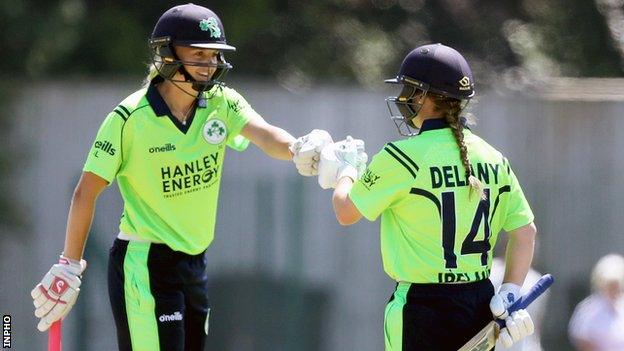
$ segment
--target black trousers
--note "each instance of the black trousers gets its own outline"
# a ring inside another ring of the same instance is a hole
[[[488,279],[482,281],[463,284],[421,284],[399,283],[386,308],[385,315],[385,337],[386,351],[456,351],[468,341],[489,322],[493,320],[489,305],[490,300],[494,293],[494,288]]]
[[[109,295],[116,326],[119,351],[200,351],[204,350],[208,328],[209,308],[207,288],[206,259],[204,253],[197,255],[189,255],[171,250],[168,246],[161,244],[141,243],[116,239],[110,251],[108,271],[108,281]]]

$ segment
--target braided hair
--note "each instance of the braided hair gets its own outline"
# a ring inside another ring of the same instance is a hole
[[[436,94],[430,94],[435,104],[435,110],[444,112],[444,118],[451,128],[459,148],[461,161],[465,170],[465,174],[468,179],[470,190],[470,197],[476,192],[481,200],[486,200],[486,197],[482,183],[475,175],[468,156],[468,150],[464,140],[464,133],[463,135],[464,124],[460,117],[460,114],[462,110],[462,104],[460,100]]]

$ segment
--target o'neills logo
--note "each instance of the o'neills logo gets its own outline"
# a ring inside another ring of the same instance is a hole
[[[112,143],[109,143],[111,142],[104,140],[106,141],[96,141],[94,145],[94,148],[105,152],[111,155],[115,155],[116,150],[113,147]]]
[[[190,162],[178,165],[161,167],[161,172],[162,190],[165,197],[171,197],[193,192],[213,185],[218,179],[219,163],[219,152],[211,154]]]
[[[176,150],[176,146],[170,143],[165,144],[167,145],[155,147],[151,147],[148,151],[150,152],[148,153],[156,153],[172,151]]]
[[[161,323],[164,322],[177,321],[181,321],[184,319],[183,318],[182,314],[178,311],[177,311],[170,315],[164,314],[160,316],[158,318]]]

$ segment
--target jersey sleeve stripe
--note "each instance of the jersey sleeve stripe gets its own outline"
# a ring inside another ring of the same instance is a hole
[[[117,106],[121,109],[125,112],[126,112],[127,117],[128,116],[130,115],[130,111],[125,107],[123,105],[119,105]]]
[[[123,113],[116,109],[112,111],[116,113],[122,118],[125,122],[127,119],[127,118]]]
[[[498,205],[499,205],[500,197],[503,193],[510,192],[511,190],[509,185],[504,185],[506,186],[501,187],[495,200],[491,216],[490,217],[490,226],[493,218],[494,218]]]
[[[438,212],[441,216],[441,206],[440,202],[436,196],[434,194],[423,189],[417,188],[411,188],[410,193],[410,194],[422,196],[427,198],[433,202],[436,206],[438,210]]]
[[[392,143],[388,143],[387,145],[391,147],[395,150],[406,160],[414,167],[416,171],[419,171],[419,168],[417,164],[401,150]]]
[[[388,147],[384,147],[385,152],[386,151],[402,165],[406,168],[413,177],[414,179],[416,178],[416,174],[414,170],[413,170],[398,156],[390,149]]]

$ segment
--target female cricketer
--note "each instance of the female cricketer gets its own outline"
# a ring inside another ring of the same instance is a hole
[[[397,77],[386,81],[401,88],[399,95],[386,99],[392,116],[401,134],[410,138],[389,143],[374,157],[360,178],[356,169],[360,167],[356,140],[348,140],[327,146],[321,153],[319,168],[319,182],[323,188],[335,187],[332,201],[338,221],[343,225],[351,225],[363,217],[373,221],[381,214],[381,251],[385,271],[398,284],[385,310],[384,329],[386,350],[400,351],[413,350],[457,350],[492,319],[492,315],[506,320],[507,326],[501,333],[500,339],[507,347],[533,332],[532,319],[524,309],[509,315],[505,309],[515,301],[532,261],[536,228],[533,223],[534,217],[508,161],[501,153],[470,131],[460,113],[474,93],[473,77],[468,64],[462,55],[452,48],[439,44],[417,47],[405,57]],[[492,249],[502,228],[509,234],[504,282],[496,295],[488,278],[492,260]]]
[[[89,152],[81,177],[74,192],[68,218],[64,250],[59,260],[32,291],[39,330],[44,331],[54,322],[65,317],[76,300],[86,263],[82,258],[87,235],[93,218],[96,200],[102,190],[116,179],[124,202],[118,235],[110,251],[108,274],[109,295],[117,330],[119,350],[203,350],[208,329],[209,311],[205,251],[213,240],[218,196],[226,146],[241,151],[251,142],[272,158],[295,161],[300,174],[315,176],[319,150],[332,139],[327,132],[318,130],[298,139],[268,123],[234,90],[225,86],[221,79],[232,66],[225,60],[224,52],[233,52],[236,48],[227,44],[221,19],[209,9],[191,3],[170,8],[159,18],[149,41],[153,58],[146,86],[126,98],[106,117]]]

